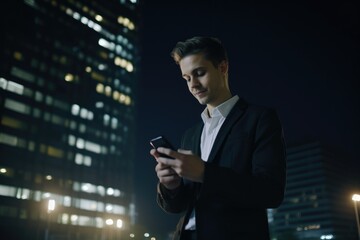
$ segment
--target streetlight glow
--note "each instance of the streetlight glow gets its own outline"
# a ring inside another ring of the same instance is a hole
[[[358,231],[358,239],[360,240],[360,225],[359,216],[357,203],[360,202],[360,194],[353,194],[352,199],[354,202],[354,206],[356,218],[357,227]]]
[[[352,199],[354,201],[360,201],[360,194],[353,194]]]

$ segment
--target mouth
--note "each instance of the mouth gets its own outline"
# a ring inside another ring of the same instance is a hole
[[[201,90],[194,93],[194,94],[196,97],[200,97],[204,95],[207,91],[208,90],[203,89],[205,90]]]

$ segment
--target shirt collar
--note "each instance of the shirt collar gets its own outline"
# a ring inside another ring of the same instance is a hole
[[[227,116],[230,112],[233,107],[239,99],[240,98],[236,95],[221,104],[212,110],[211,117],[220,117],[226,118]],[[201,117],[204,122],[207,120],[205,119],[209,119],[210,117],[208,114],[207,108],[205,108],[201,114]]]

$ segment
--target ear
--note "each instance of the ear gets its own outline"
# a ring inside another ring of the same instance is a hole
[[[228,62],[224,60],[219,64],[219,68],[220,70],[223,74],[227,74],[228,72]]]

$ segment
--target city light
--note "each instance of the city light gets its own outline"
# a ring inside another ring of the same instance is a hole
[[[49,199],[48,204],[48,213],[49,213],[55,210],[55,200],[53,199]]]
[[[354,201],[360,201],[360,194],[353,194],[352,199]]]
[[[331,234],[327,235],[323,235],[319,238],[322,239],[334,239],[334,236]]]
[[[358,207],[357,205],[360,200],[360,194],[353,194],[352,199],[354,202],[354,207],[356,218],[357,227],[358,233],[358,239],[360,240],[360,229],[359,214]]]

